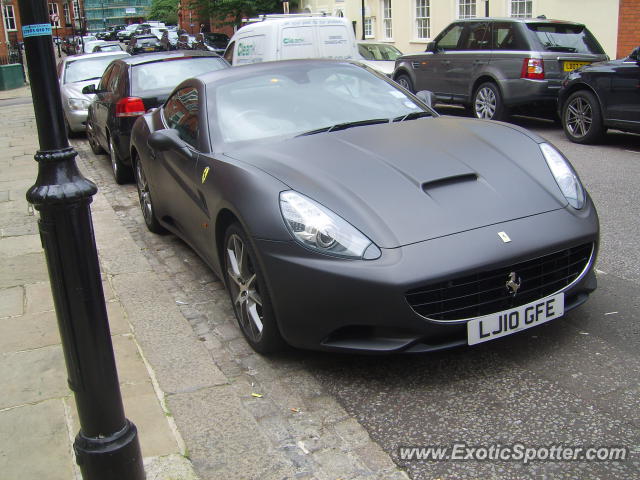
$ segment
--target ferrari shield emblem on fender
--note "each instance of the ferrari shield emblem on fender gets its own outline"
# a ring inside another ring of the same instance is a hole
[[[499,232],[498,233],[499,237],[501,238],[504,243],[508,243],[512,241],[511,240],[507,233],[503,231]]]
[[[201,183],[204,184],[205,180],[206,181],[210,168],[211,167],[206,167],[203,171],[201,179]]]

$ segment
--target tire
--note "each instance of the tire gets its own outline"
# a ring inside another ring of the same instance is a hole
[[[87,122],[87,137],[90,147],[92,151],[95,155],[99,155],[105,153],[104,149],[102,147],[97,140],[93,134],[93,128],[90,122]]]
[[[284,349],[286,345],[280,333],[275,317],[263,274],[260,269],[252,246],[247,236],[239,224],[233,223],[226,231],[224,242],[224,274],[227,287],[238,324],[246,340],[255,351],[262,354],[273,353]]]
[[[396,77],[395,81],[401,86],[412,93],[415,93],[414,87],[412,82],[409,76],[405,74],[401,74]]]
[[[126,184],[132,180],[132,169],[124,164],[122,162],[115,148],[111,135],[109,133],[108,137],[109,153],[113,173],[116,183],[120,185]]]
[[[141,210],[147,229],[152,232],[158,234],[166,233],[166,229],[159,223],[156,216],[149,185],[141,163],[138,159],[132,159],[134,166],[134,172]]]
[[[503,120],[508,117],[508,113],[506,109],[499,89],[496,84],[489,82],[485,82],[478,87],[474,93],[472,108],[474,116],[480,119],[497,120]]]
[[[571,94],[562,107],[562,124],[565,134],[569,140],[575,143],[584,144],[589,144],[594,143],[602,138],[605,132],[603,125],[601,110],[597,99],[593,93],[587,90],[580,90]]]

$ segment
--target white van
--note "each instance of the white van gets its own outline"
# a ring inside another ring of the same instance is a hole
[[[261,21],[249,24],[239,29],[232,37],[223,57],[233,65],[238,65],[278,60],[311,58],[358,59],[357,47],[351,23],[344,18],[336,17],[290,16],[271,18],[267,16]]]

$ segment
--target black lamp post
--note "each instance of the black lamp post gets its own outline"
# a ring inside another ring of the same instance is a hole
[[[30,77],[40,148],[35,156],[38,166],[38,178],[27,194],[27,199],[40,212],[39,229],[46,258],[70,387],[75,396],[81,429],[74,442],[76,459],[85,480],[143,480],[145,476],[136,426],[125,418],[107,316],[89,205],[97,189],[93,183],[82,176],[75,163],[76,152],[68,143],[64,127],[60,91],[57,83],[50,24],[46,0],[20,0],[19,4],[27,60],[29,71],[39,73]]]

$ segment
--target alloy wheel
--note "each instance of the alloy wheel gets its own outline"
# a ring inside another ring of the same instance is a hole
[[[257,276],[243,241],[235,232],[228,238],[226,246],[227,264],[227,272],[229,280],[229,288],[235,311],[236,310],[240,325],[247,336],[253,342],[258,343],[262,336],[264,324],[262,299],[258,289]]]
[[[149,190],[149,186],[140,161],[136,161],[136,177],[139,199],[141,208],[145,222],[149,225],[153,220],[153,208]]]
[[[117,157],[117,153],[116,153],[112,138],[113,137],[109,136],[109,151],[112,168],[114,175],[117,179],[119,175],[119,163]]]
[[[477,91],[475,102],[475,109],[477,117],[483,119],[490,119],[494,118],[497,106],[497,100],[494,91],[488,87],[484,87]]]
[[[577,137],[583,137],[588,133],[593,121],[591,105],[582,96],[577,96],[567,105],[566,116],[566,125],[571,134]]]

